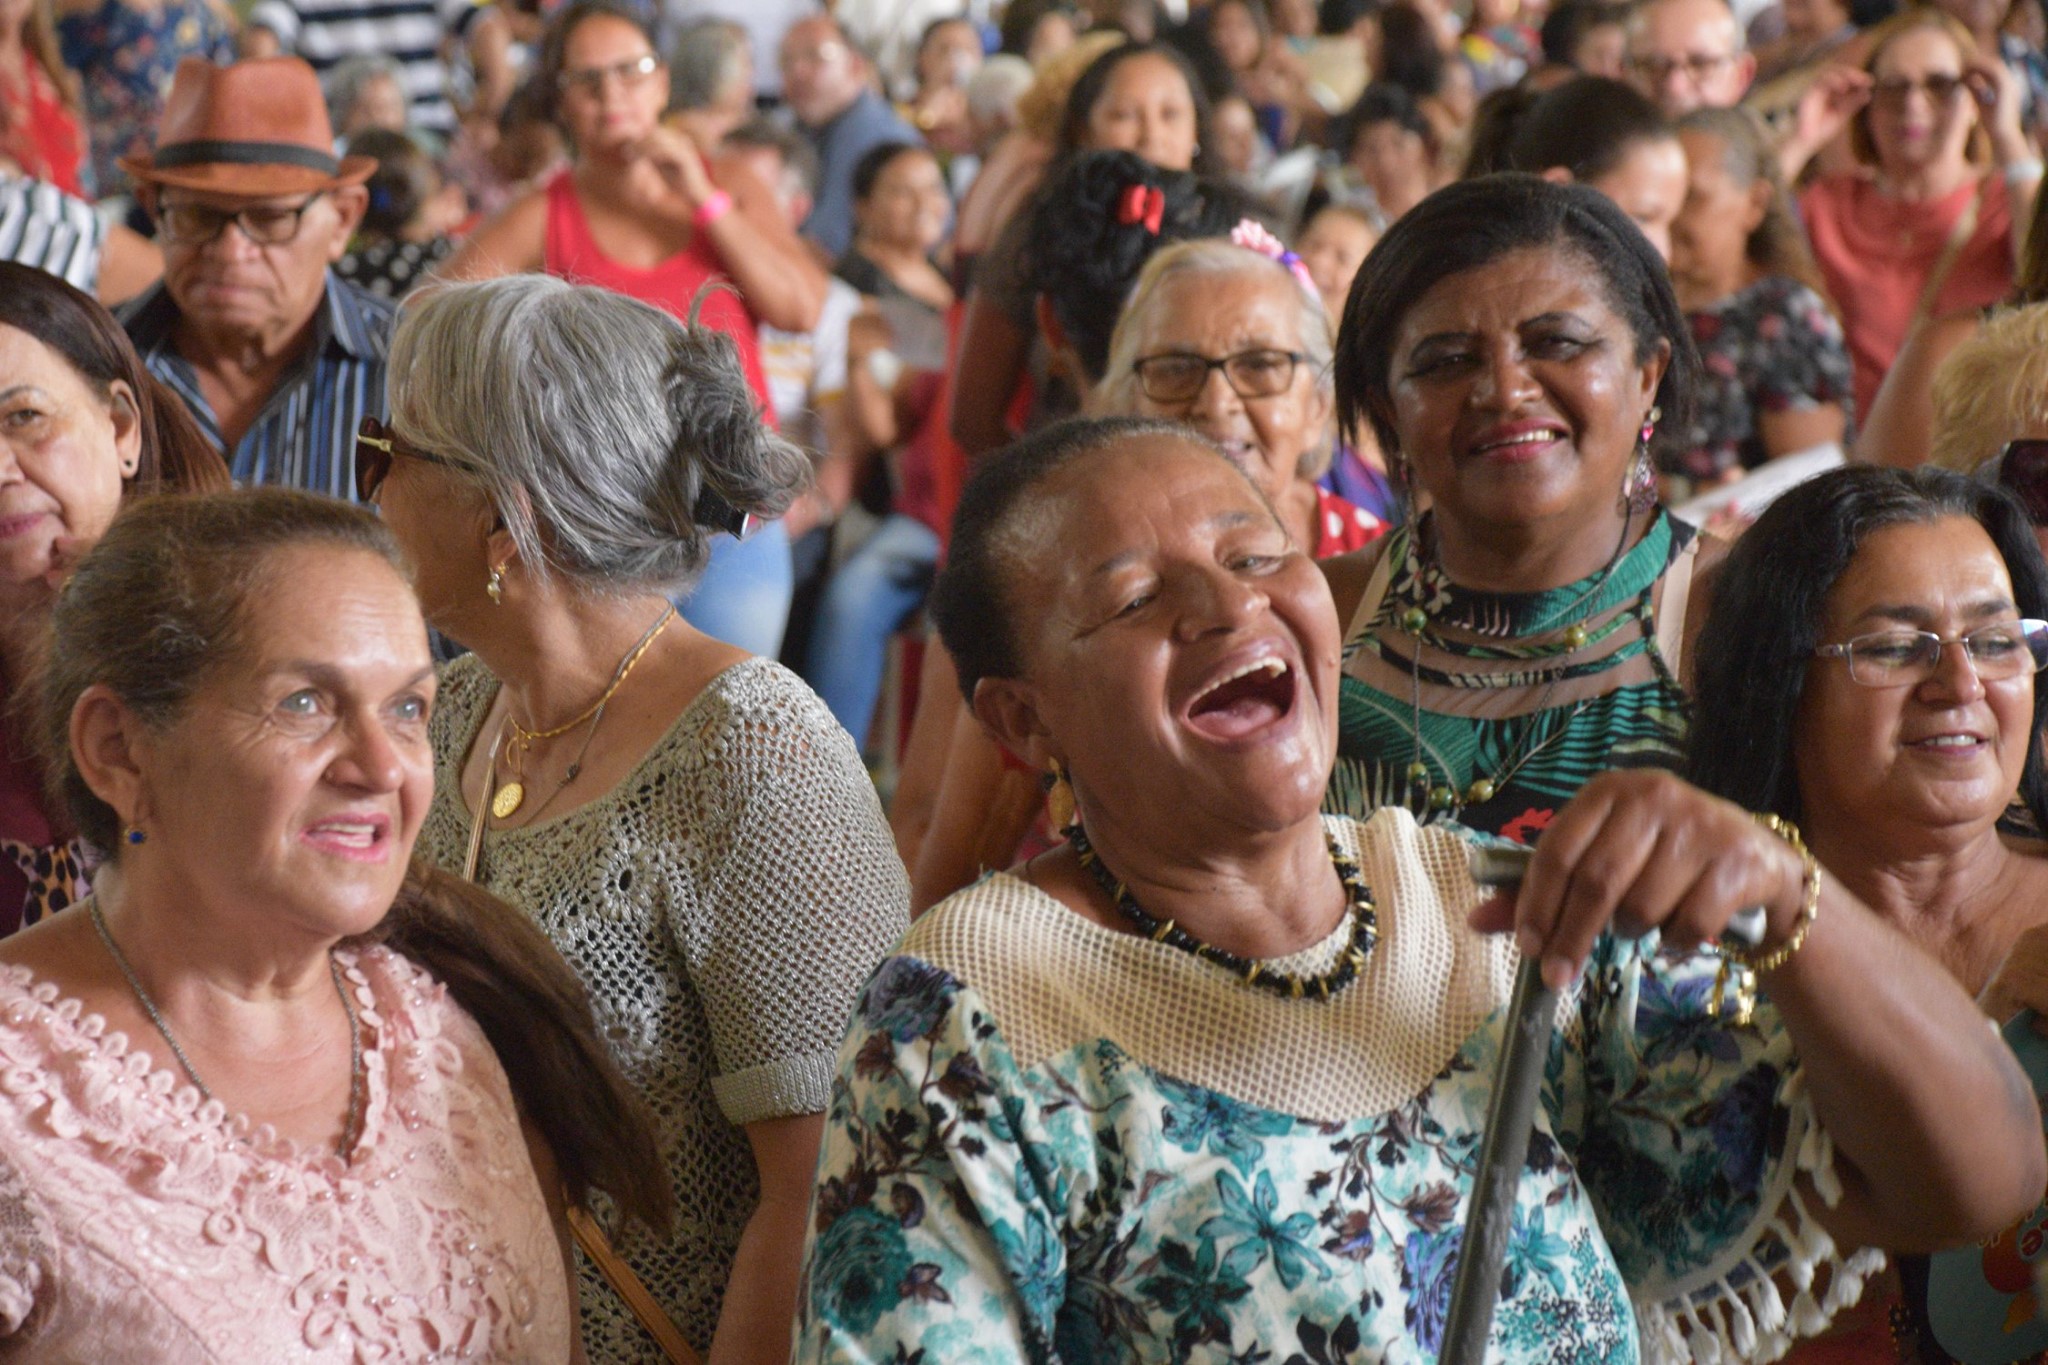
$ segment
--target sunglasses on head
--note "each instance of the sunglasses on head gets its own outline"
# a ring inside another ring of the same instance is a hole
[[[2048,526],[2048,439],[2020,439],[2008,442],[2001,453],[1998,483],[2017,497],[2035,526]]]
[[[380,419],[370,415],[362,420],[355,444],[355,486],[359,500],[365,504],[371,503],[388,477],[395,459],[399,456],[449,468],[459,467],[455,462],[424,451],[398,437],[394,430]]]

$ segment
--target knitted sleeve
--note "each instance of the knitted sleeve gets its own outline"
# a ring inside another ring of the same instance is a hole
[[[734,687],[723,733],[706,747],[712,771],[706,824],[717,830],[703,896],[690,923],[673,925],[706,1012],[715,1060],[714,1093],[723,1112],[735,1124],[824,1110],[830,1095],[835,1055],[862,983],[908,927],[908,883],[876,795],[850,739],[814,694],[786,669],[753,669]]]

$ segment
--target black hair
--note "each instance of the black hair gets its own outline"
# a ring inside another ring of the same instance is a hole
[[[1521,85],[1498,88],[1482,98],[1477,106],[1468,137],[1466,160],[1461,172],[1461,178],[1474,178],[1514,170],[1512,151],[1514,141],[1528,112],[1542,97],[1542,93]]]
[[[1378,15],[1382,8],[1381,0],[1320,0],[1317,11],[1317,32],[1323,36],[1342,36],[1348,34],[1361,21]]]
[[[959,11],[941,15],[927,22],[921,30],[914,52],[920,56],[936,34],[945,27],[956,24],[967,24],[975,33],[978,40],[981,36],[982,29],[969,14],[963,11]]]
[[[1433,22],[1410,4],[1396,3],[1380,11],[1381,41],[1381,80],[1403,87],[1417,100],[1432,98],[1441,93],[1444,84],[1447,56],[1441,45]]]
[[[1082,148],[1089,118],[1119,65],[1145,55],[1159,56],[1172,64],[1184,78],[1193,103],[1197,149],[1193,169],[1200,174],[1219,174],[1211,125],[1210,100],[1202,79],[1183,51],[1165,42],[1133,42],[1117,46],[1101,54],[1086,67],[1069,92],[1058,136],[1058,155],[1070,156]]]
[[[1540,43],[1545,62],[1555,66],[1574,66],[1577,49],[1588,33],[1601,26],[1620,24],[1623,20],[1623,6],[1596,0],[1568,0],[1546,15],[1540,29]]]
[[[984,677],[1015,678],[1023,671],[1012,626],[1008,581],[1015,567],[1006,532],[1018,512],[1036,502],[1032,495],[1057,471],[1078,457],[1096,454],[1125,441],[1150,437],[1172,437],[1198,447],[1212,448],[1204,436],[1183,425],[1156,419],[1128,417],[1075,417],[1054,423],[1007,446],[978,465],[963,489],[954,514],[946,564],[931,588],[928,607],[939,636],[953,660],[960,686],[971,707],[976,686]]]
[[[866,201],[872,194],[881,176],[890,164],[900,157],[915,153],[930,156],[932,151],[924,144],[905,141],[891,141],[876,145],[863,154],[855,164],[851,179],[853,200],[857,203]]]
[[[360,226],[365,235],[392,240],[412,222],[438,187],[441,176],[432,156],[410,134],[386,129],[369,129],[357,134],[348,144],[347,155],[372,157],[378,164],[366,183],[368,205]]]
[[[1166,28],[1157,35],[1157,42],[1178,52],[1201,82],[1202,89],[1212,107],[1239,93],[1237,77],[1209,37],[1206,17],[1198,16],[1186,23]]]
[[[1854,464],[1824,473],[1780,496],[1737,543],[1721,568],[1707,617],[1695,647],[1694,717],[1684,769],[1686,779],[1751,811],[1769,811],[1796,822],[1804,815],[1793,758],[1794,732],[1809,661],[1818,643],[1828,597],[1870,534],[1889,527],[1963,516],[1981,525],[2003,558],[2021,617],[2048,620],[2048,570],[2027,513],[2006,490],[1939,468],[1898,469]],[[2048,772],[2044,772],[2041,731],[2048,718],[2048,687],[2037,686],[2018,794],[2041,828],[2048,829]]]
[[[1641,142],[1676,138],[1673,126],[1652,102],[1629,85],[1601,77],[1581,76],[1540,96],[1520,119],[1509,147],[1511,169],[1539,173],[1559,166],[1579,181],[1594,180],[1620,165],[1634,145]]]
[[[1092,379],[1105,371],[1110,340],[1121,308],[1146,261],[1162,247],[1178,240],[1226,235],[1243,217],[1258,217],[1262,209],[1252,197],[1226,183],[1160,169],[1131,151],[1097,151],[1078,154],[1051,178],[1032,208],[1026,266],[1035,292],[1043,294]],[[1157,232],[1143,221],[1121,222],[1120,206],[1133,189],[1159,192],[1163,201]]]
[[[1048,17],[1059,16],[1067,18],[1077,30],[1084,26],[1080,9],[1069,0],[1012,0],[1003,13],[999,28],[1000,52],[1021,57],[1027,56],[1031,40],[1039,24]]]
[[[1701,371],[1687,320],[1675,297],[1664,260],[1637,227],[1607,196],[1582,185],[1559,185],[1531,175],[1504,174],[1457,182],[1433,193],[1391,225],[1363,263],[1345,306],[1335,352],[1335,389],[1340,430],[1353,433],[1368,421],[1385,453],[1398,453],[1400,443],[1391,422],[1390,386],[1395,337],[1409,309],[1443,279],[1488,265],[1511,252],[1533,249],[1567,250],[1580,259],[1610,306],[1629,325],[1639,362],[1667,341],[1671,357],[1655,398],[1670,429],[1688,430]]]
[[[1379,123],[1393,123],[1421,138],[1433,155],[1437,146],[1436,133],[1410,92],[1402,86],[1383,81],[1367,85],[1350,109],[1331,124],[1328,147],[1341,159],[1348,159],[1360,134],[1367,128]]]

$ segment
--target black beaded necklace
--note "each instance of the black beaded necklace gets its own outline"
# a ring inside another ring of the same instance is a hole
[[[1310,977],[1267,970],[1261,961],[1240,956],[1206,943],[1178,927],[1173,920],[1159,921],[1143,909],[1125,884],[1114,877],[1097,856],[1082,827],[1076,822],[1066,832],[1079,860],[1126,920],[1147,937],[1224,968],[1250,984],[1286,998],[1298,999],[1311,995],[1327,1001],[1355,981],[1379,939],[1376,910],[1358,864],[1343,853],[1334,838],[1327,838],[1332,864],[1344,886],[1352,919],[1351,940],[1332,969]]]

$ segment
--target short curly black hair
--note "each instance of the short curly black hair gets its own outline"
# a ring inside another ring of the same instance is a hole
[[[1392,424],[1391,373],[1395,339],[1410,308],[1445,278],[1482,268],[1515,251],[1545,248],[1567,251],[1580,260],[1613,309],[1630,326],[1639,362],[1667,341],[1672,355],[1655,398],[1666,427],[1689,430],[1701,368],[1688,323],[1675,297],[1664,260],[1632,221],[1606,196],[1582,185],[1558,184],[1527,174],[1500,174],[1458,182],[1431,194],[1391,226],[1365,260],[1345,305],[1335,352],[1335,387],[1339,422],[1346,433],[1357,433],[1368,423],[1385,453],[1398,453],[1401,442]]]

